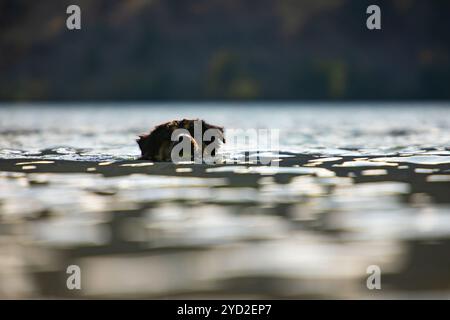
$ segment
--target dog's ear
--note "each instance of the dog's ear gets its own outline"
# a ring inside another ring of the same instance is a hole
[[[141,147],[143,143],[148,136],[148,134],[139,134],[137,139],[136,140],[136,141],[140,147]]]

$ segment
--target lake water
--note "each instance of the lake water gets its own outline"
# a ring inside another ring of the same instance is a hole
[[[340,104],[336,105],[318,104],[288,104],[284,103],[262,104],[183,104],[137,104],[111,105],[105,104],[61,105],[13,106],[3,105],[0,109],[0,158],[30,156],[46,157],[50,153],[52,158],[84,160],[110,159],[108,160],[128,159],[138,156],[139,152],[135,139],[139,133],[147,132],[155,125],[175,118],[202,118],[214,124],[219,124],[228,129],[253,129],[274,128],[280,130],[280,147],[283,151],[312,153],[317,152],[328,155],[359,154],[388,154],[392,152],[417,152],[427,148],[444,149],[450,145],[450,125],[449,104]]]
[[[450,297],[450,103],[354,104],[283,103],[223,104],[216,103],[162,104],[72,104],[0,105],[0,297],[59,297],[70,298],[123,297],[164,298],[168,297],[323,298],[367,298]],[[237,159],[234,165],[207,165],[136,162],[139,152],[135,138],[160,122],[184,117],[204,119],[227,129],[279,129],[279,149],[263,151],[279,160],[276,167],[247,163],[243,145],[223,146],[226,157]],[[82,273],[82,290],[68,290],[66,267],[72,264],[80,266]],[[380,267],[382,290],[369,290],[366,285],[367,267]]]

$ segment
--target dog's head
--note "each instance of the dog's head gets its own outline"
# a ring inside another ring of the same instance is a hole
[[[196,139],[195,134],[196,125],[201,125],[202,130],[201,135],[202,141],[207,130],[214,130],[213,135],[213,141],[217,139],[223,143],[225,143],[224,128],[219,126],[212,125],[202,120],[197,119],[193,120],[185,119],[179,121],[171,121],[157,126],[148,134],[141,134],[137,140],[136,140],[141,151],[141,160],[163,161],[168,161],[170,158],[170,152],[174,145],[172,142],[172,135],[176,129],[184,129],[188,131],[193,140]],[[194,141],[196,145],[202,144],[204,147],[212,142],[198,141]],[[215,155],[215,149],[213,153]]]

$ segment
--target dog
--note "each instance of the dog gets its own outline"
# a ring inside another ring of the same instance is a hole
[[[181,120],[174,120],[158,125],[147,134],[141,134],[137,140],[141,153],[140,160],[148,160],[158,162],[165,162],[172,161],[171,153],[174,147],[183,139],[187,139],[190,144],[191,150],[190,154],[182,154],[181,157],[187,157],[193,160],[195,155],[199,153],[200,146],[202,146],[201,150],[205,151],[205,148],[214,142],[218,147],[221,143],[225,143],[224,128],[219,126],[209,124],[203,120],[197,119],[183,119]],[[205,131],[212,129],[214,133],[211,141],[204,141]],[[201,124],[201,137],[197,137],[195,131]],[[185,129],[183,133],[172,135],[177,129]],[[213,157],[216,153],[216,148],[214,148],[211,153]],[[217,139],[220,141],[215,141]]]

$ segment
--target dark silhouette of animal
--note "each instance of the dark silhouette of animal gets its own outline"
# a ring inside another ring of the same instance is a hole
[[[139,135],[139,139],[136,140],[141,150],[141,160],[162,161],[172,161],[171,156],[172,149],[184,138],[190,139],[191,151],[189,156],[192,160],[195,153],[199,150],[201,145],[203,152],[207,146],[214,142],[220,145],[220,143],[214,140],[218,138],[221,143],[225,143],[224,132],[224,128],[219,126],[209,124],[203,120],[197,119],[184,119],[182,120],[174,120],[158,125],[147,134]],[[214,129],[214,135],[211,141],[204,141],[203,136],[208,129]],[[178,129],[185,129],[189,133],[181,134],[175,137],[175,141],[172,141],[172,133]],[[195,136],[195,123],[197,123],[197,127],[201,126],[201,138]],[[216,153],[216,147],[210,152],[213,157]]]

